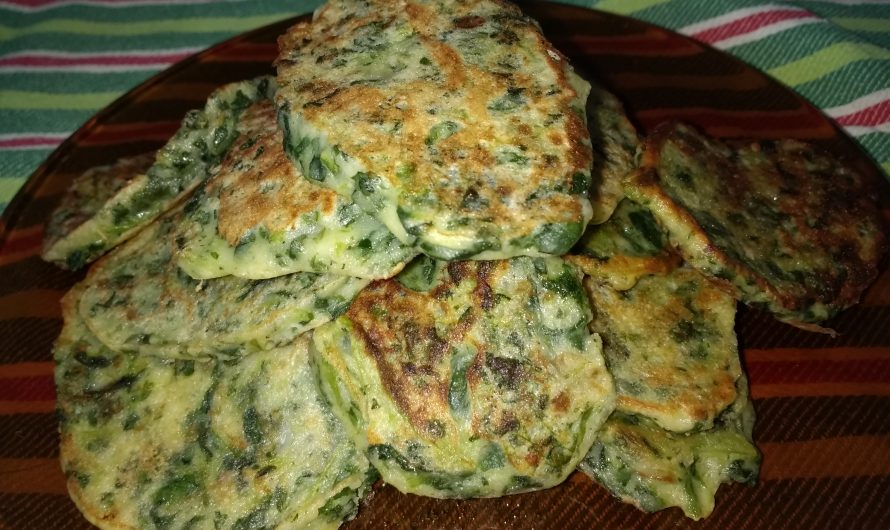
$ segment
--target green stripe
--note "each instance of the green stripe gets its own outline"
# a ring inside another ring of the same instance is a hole
[[[831,21],[839,26],[849,30],[868,32],[877,32],[886,33],[890,32],[890,19],[886,18],[835,18]]]
[[[4,90],[20,91],[24,93],[33,91],[42,92],[49,86],[62,86],[66,92],[91,92],[98,88],[108,92],[117,91],[122,93],[137,85],[157,72],[160,68],[148,70],[129,70],[117,72],[45,71],[25,71],[4,73],[0,70],[0,83]],[[64,78],[64,84],[57,83],[60,78]]]
[[[117,52],[129,50],[143,50],[193,48],[203,49],[216,42],[221,41],[235,34],[229,31],[204,33],[164,33],[162,40],[156,35],[102,36],[71,34],[62,34],[50,36],[41,33],[24,35],[11,40],[0,40],[0,54],[4,54],[35,49],[90,53],[97,52]]]
[[[812,1],[804,0],[798,0],[794,3],[824,18],[841,17],[853,17],[865,14],[876,16],[890,16],[890,4],[885,3],[881,4],[875,3],[859,5],[849,5],[826,2],[823,0]]]
[[[25,178],[4,177],[0,177],[0,203],[8,203],[25,182]]]
[[[0,109],[32,109],[47,110],[54,109],[89,110],[102,108],[119,96],[122,92],[103,92],[68,94],[64,94],[40,92],[31,92],[12,90],[0,90]]]
[[[192,4],[173,1],[162,5],[146,5],[132,4],[122,8],[110,8],[100,5],[65,6],[69,9],[51,9],[33,12],[5,12],[0,8],[0,17],[6,25],[13,27],[21,27],[28,24],[56,19],[77,19],[110,22],[124,22],[141,20],[164,19],[195,18],[208,16],[208,4]],[[281,0],[269,1],[242,0],[237,2],[215,2],[211,15],[219,17],[242,17],[260,15],[277,15],[282,18],[312,11],[314,2]]]
[[[633,16],[654,24],[669,28],[677,28],[682,27],[725,14],[732,9],[723,2],[697,2],[694,8],[685,9],[677,7],[677,2],[659,2],[638,13],[634,13]],[[620,5],[624,2],[616,1],[614,3]]]
[[[816,51],[840,43],[849,41],[850,37],[843,31],[824,23],[810,23],[796,26],[776,34],[769,35],[758,40],[734,47],[729,50],[732,54],[745,60],[764,71],[804,58]]]
[[[272,23],[281,19],[280,15],[260,15],[247,17],[189,18],[132,22],[99,22],[70,19],[53,19],[20,28],[0,26],[0,40],[8,40],[19,36],[40,33],[62,33],[85,34],[99,36],[121,36],[154,34],[171,32],[175,33],[238,32]]]
[[[0,134],[4,134],[28,132],[39,132],[62,133],[72,131],[78,126],[90,118],[95,111],[94,109],[73,110],[59,110],[35,111],[31,109],[0,109]],[[0,153],[0,170],[6,169],[1,165],[6,160],[7,153]]]
[[[581,5],[593,5],[595,8],[619,14],[628,14],[643,10],[658,5],[667,3],[671,0],[603,0],[599,2],[577,2]]]
[[[814,102],[819,107],[828,108],[844,104],[871,93],[888,87],[888,81],[887,74],[888,66],[886,61],[876,60],[850,62],[838,69],[816,80],[797,85],[794,90]]]
[[[769,70],[769,74],[792,86],[816,80],[852,62],[870,59],[890,59],[890,51],[873,45],[863,43],[843,42],[818,51],[800,59]]]
[[[885,176],[890,179],[890,150],[890,134],[881,132],[872,132],[855,138],[871,155],[878,163],[883,171]]]

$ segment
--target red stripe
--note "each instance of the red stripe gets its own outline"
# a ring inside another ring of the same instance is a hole
[[[54,400],[56,396],[55,391],[54,383],[52,375],[45,376],[25,377],[4,379],[0,380],[0,401],[45,401]]]
[[[1,3],[5,4],[16,5],[28,7],[36,7],[50,5],[57,3],[58,0],[8,0]]]
[[[44,136],[25,136],[16,138],[0,139],[0,149],[31,147],[54,147],[63,141],[63,138]]]
[[[72,57],[32,54],[21,55],[10,57],[0,58],[0,68],[20,66],[31,67],[97,66],[127,66],[150,65],[168,65],[190,56],[193,52],[179,52],[173,53],[150,55],[110,55],[78,56]]]
[[[840,116],[834,119],[842,126],[873,126],[885,123],[890,122],[890,99],[878,102],[874,105],[847,115]]]
[[[786,383],[790,384],[811,383],[881,383],[890,381],[890,360],[884,359],[874,360],[836,361],[755,362],[747,363],[748,373],[753,384],[765,384]]]
[[[30,251],[38,249],[42,246],[43,232],[42,230],[38,230],[19,237],[15,237],[15,233],[7,239],[6,244],[2,247],[2,251],[0,254],[10,254]]]
[[[742,34],[749,33],[762,27],[786,20],[816,18],[814,14],[798,9],[776,9],[776,10],[757,13],[728,23],[690,35],[699,40],[710,43],[719,41]]]

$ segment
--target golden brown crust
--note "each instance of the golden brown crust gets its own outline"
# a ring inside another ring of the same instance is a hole
[[[371,459],[386,481],[405,492],[442,497],[495,496],[542,488],[561,482],[590,447],[597,429],[614,407],[614,390],[600,354],[600,341],[586,329],[590,313],[577,270],[557,258],[518,258],[508,260],[437,263],[432,281],[420,282],[407,278],[374,282],[356,298],[345,316],[313,332],[323,380],[329,382],[335,369],[338,386],[324,385],[330,399],[337,404],[338,415],[355,426],[357,436],[368,443]]]
[[[648,416],[667,429],[682,432],[698,427],[708,428],[719,413],[736,399],[736,382],[741,373],[734,327],[735,301],[696,272],[687,268],[680,268],[668,273],[644,277],[631,289],[620,292],[611,286],[587,278],[585,282],[594,310],[594,318],[590,329],[601,334],[608,366],[615,380],[618,391],[618,410]]]
[[[292,229],[302,215],[318,210],[324,215],[329,215],[334,209],[337,198],[336,192],[306,182],[294,165],[284,155],[282,134],[276,126],[276,109],[271,101],[265,100],[252,106],[245,113],[239,125],[239,135],[223,161],[214,180],[214,185],[224,187],[219,192],[219,232],[231,246],[235,246],[248,231],[260,226],[274,232]]]
[[[441,418],[443,410],[448,410],[448,378],[442,379],[436,368],[453,343],[460,342],[475,318],[471,315],[454,326],[446,338],[437,336],[434,312],[423,310],[429,299],[447,296],[454,284],[450,282],[439,286],[430,293],[419,293],[403,287],[395,280],[372,282],[354,301],[346,315],[353,321],[356,334],[361,338],[368,353],[373,357],[385,389],[416,429],[425,431],[431,421]],[[455,263],[451,269],[454,283],[462,281],[467,271],[466,263]],[[479,307],[485,306],[480,295],[484,288],[478,284],[473,296]],[[474,368],[468,369],[468,380],[472,386]],[[381,315],[381,302],[385,300],[385,308]],[[424,386],[423,391],[417,392],[419,386]]]
[[[361,166],[361,171],[382,178],[402,221],[380,219],[385,223],[402,222],[408,232],[431,233],[429,244],[448,246],[447,240],[461,240],[455,246],[473,247],[465,239],[485,240],[492,257],[553,251],[524,251],[533,244],[519,241],[532,236],[544,223],[584,226],[591,213],[585,190],[592,161],[589,137],[582,113],[587,84],[576,79],[565,59],[544,39],[536,25],[513,6],[479,0],[466,2],[330,3],[319,12],[312,26],[298,25],[279,41],[278,76],[282,111],[297,116]],[[352,187],[349,175],[336,184],[330,187]]]
[[[595,281],[607,283],[616,290],[625,290],[631,288],[642,277],[655,274],[666,274],[679,266],[682,262],[681,256],[670,253],[663,253],[656,256],[632,256],[616,255],[606,259],[601,259],[580,255],[567,255],[562,259],[576,266]]]

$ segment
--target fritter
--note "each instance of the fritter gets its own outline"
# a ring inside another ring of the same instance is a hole
[[[617,291],[607,284],[588,277],[584,284],[590,296],[594,317],[590,327],[602,337],[606,365],[615,381],[618,411],[650,417],[662,428],[679,432],[709,428],[716,417],[736,399],[736,383],[742,375],[734,326],[736,301],[692,269],[680,268],[666,274],[650,275],[640,278],[634,287],[625,291]]]
[[[355,515],[360,498],[376,476],[320,396],[308,355],[308,338],[301,338],[286,347],[254,355],[237,363],[218,361],[167,361],[145,356],[121,354],[109,350],[90,334],[78,316],[77,288],[64,299],[65,325],[54,349],[61,437],[61,460],[71,498],[90,522],[104,529],[161,528],[218,529],[273,528],[336,528],[342,521]]]
[[[456,498],[497,496],[550,487],[562,482],[587,452],[597,429],[614,408],[614,388],[604,365],[599,338],[587,330],[590,312],[577,270],[557,258],[520,258],[490,262],[455,262],[433,269],[433,279],[412,268],[411,285],[429,287],[418,292],[396,280],[375,281],[355,299],[346,315],[313,331],[314,351],[323,390],[336,413],[351,427],[356,443],[367,448],[370,459],[386,481],[405,493]]]
[[[79,269],[130,237],[176,203],[209,176],[210,168],[218,164],[236,136],[236,124],[240,115],[253,101],[270,96],[275,81],[266,76],[251,80],[225,85],[211,94],[203,109],[187,112],[179,130],[157,153],[153,163],[142,175],[141,168],[119,168],[136,175],[125,183],[111,175],[112,182],[105,184],[102,169],[89,173],[77,181],[54,215],[49,227],[43,257],[65,268]],[[103,183],[93,181],[103,177]]]
[[[716,281],[746,304],[773,312],[780,320],[803,325],[821,322],[857,302],[861,294],[876,276],[885,241],[884,228],[877,203],[877,184],[846,167],[830,155],[818,152],[811,146],[795,140],[729,143],[707,138],[687,125],[671,124],[659,128],[648,138],[642,167],[627,188],[628,196],[653,212],[686,262]]]
[[[616,290],[629,290],[641,277],[652,274],[665,274],[680,265],[681,259],[670,247],[666,236],[650,212],[630,200],[622,199],[604,224],[589,225],[579,241],[565,259],[578,267],[597,282],[606,283]]]
[[[123,189],[133,190],[143,187],[148,177],[144,174],[155,161],[155,153],[151,152],[131,157],[122,158],[112,164],[92,168],[75,178],[47,223],[42,252],[42,258],[68,269],[78,269],[96,258],[106,250],[106,246],[113,246],[115,242],[102,243],[102,249],[89,250],[92,243],[103,239],[99,225],[103,224],[97,215],[107,203],[117,196]]]
[[[238,136],[220,165],[206,184],[204,192],[189,210],[177,232],[187,243],[175,254],[179,266],[193,278],[204,279],[230,275],[255,279],[270,278],[294,272],[326,272],[364,278],[382,278],[394,276],[417,252],[401,244],[385,227],[349,200],[302,177],[297,169],[284,155],[282,134],[277,128],[275,106],[266,98],[247,109],[238,124]]]
[[[753,485],[757,480],[760,468],[761,456],[752,441],[754,410],[749,397],[745,378],[740,378],[736,402],[720,416],[711,429],[682,434],[662,429],[648,419],[616,411],[606,422],[591,450],[580,465],[580,469],[623,501],[634,505],[644,511],[651,512],[674,506],[681,508],[686,516],[696,520],[706,517],[713,511],[716,491],[722,483],[737,482]]]
[[[590,224],[599,224],[608,220],[624,195],[624,181],[637,167],[641,143],[638,133],[626,115],[622,103],[611,93],[599,85],[592,83],[586,106],[588,126],[594,153],[590,195],[593,212]]]
[[[174,236],[184,214],[199,197],[195,195],[191,200],[147,227],[135,237],[95,264],[84,281],[84,291],[80,304],[80,312],[90,330],[108,347],[120,352],[139,352],[161,356],[190,358],[207,356],[234,357],[287,344],[302,333],[334,318],[345,310],[352,299],[369,281],[340,275],[308,273],[296,273],[266,280],[249,280],[230,276],[208,280],[195,280],[178,268],[173,258],[174,251],[183,241]]]
[[[568,251],[582,233],[592,213],[589,199],[591,147],[585,121],[585,102],[590,85],[575,74],[565,57],[544,39],[537,24],[511,4],[487,0],[456,2],[448,0],[392,2],[331,0],[317,11],[312,22],[297,24],[279,39],[280,52],[277,62],[280,115],[286,151],[305,176],[348,197],[381,222],[402,241],[437,259],[498,259],[521,255],[561,255]]]

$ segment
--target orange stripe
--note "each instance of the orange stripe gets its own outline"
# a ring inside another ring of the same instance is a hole
[[[681,57],[706,53],[701,45],[691,40],[675,38],[672,34],[658,28],[646,28],[645,32],[626,35],[610,35],[598,36],[591,34],[575,34],[570,37],[571,43],[582,49],[584,54],[590,56],[638,56]]]
[[[16,251],[8,252],[4,251],[0,256],[0,266],[4,266],[21,261],[39,254],[41,247],[39,246]]]
[[[34,191],[33,197],[38,198],[42,198],[60,194],[67,191],[71,183],[77,174],[68,172],[61,170],[52,171],[52,177],[44,179],[39,188]]]
[[[0,266],[9,264],[21,260],[39,253],[41,249],[44,228],[43,225],[30,226],[32,227],[14,229],[7,234],[7,238],[0,253]]]
[[[745,349],[743,353],[745,359],[748,363],[789,361],[790,362],[823,361],[840,361],[881,360],[890,359],[890,347],[839,347],[837,348],[814,349],[796,348],[752,349]]]
[[[6,379],[52,375],[54,370],[54,362],[28,362],[23,363],[0,365],[0,380]]]
[[[4,244],[2,251],[4,256],[11,255],[33,254],[35,252],[39,252],[42,246],[43,234],[43,225],[38,225],[14,230]]]
[[[854,436],[795,442],[758,443],[763,455],[763,462],[760,476],[762,480],[825,478],[838,478],[860,476],[890,475],[890,458],[880,456],[890,454],[890,436]]]
[[[890,382],[882,383],[864,383],[831,382],[827,383],[781,384],[761,384],[751,383],[751,396],[755,399],[762,399],[783,397],[850,396],[866,395],[883,396],[890,396]]]
[[[61,318],[60,298],[65,294],[62,290],[36,289],[13,293],[0,298],[0,320],[19,318]]]
[[[49,413],[54,412],[56,403],[53,399],[49,401],[0,401],[0,415],[28,414],[31,413]]]
[[[22,240],[31,239],[38,236],[42,238],[43,227],[38,225],[38,226],[23,228],[14,228],[7,236],[6,245],[10,245]]]
[[[0,459],[0,493],[35,494],[46,494],[67,495],[66,480],[58,459],[52,458],[17,459]]]

